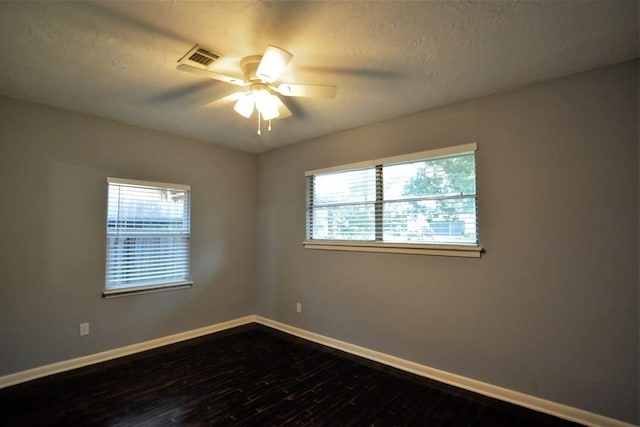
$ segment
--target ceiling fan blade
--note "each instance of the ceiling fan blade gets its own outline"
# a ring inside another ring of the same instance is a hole
[[[245,92],[239,91],[235,92],[211,102],[204,105],[205,108],[214,107],[224,106],[237,101],[245,94]]]
[[[285,96],[322,98],[335,98],[337,91],[337,87],[330,85],[321,85],[299,84],[282,83],[276,89],[279,93]]]
[[[217,80],[232,84],[239,86],[245,86],[248,84],[242,79],[233,77],[194,67],[186,64],[181,64],[177,66],[177,70],[185,71],[190,73]]]
[[[256,76],[266,83],[272,83],[276,81],[289,63],[293,56],[291,53],[277,47],[268,45],[256,71]]]

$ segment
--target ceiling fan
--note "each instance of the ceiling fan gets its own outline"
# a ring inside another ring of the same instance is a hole
[[[279,82],[279,77],[292,59],[293,55],[283,49],[269,45],[262,56],[256,55],[244,57],[240,62],[240,67],[243,73],[242,79],[215,72],[210,69],[221,56],[197,45],[178,61],[177,69],[235,85],[241,87],[239,91],[215,101],[207,105],[219,105],[235,101],[234,111],[247,118],[251,117],[256,109],[258,117],[258,135],[261,135],[260,124],[262,120],[268,121],[270,132],[272,119],[285,118],[293,115],[280,96],[290,97],[335,98],[338,87],[330,85],[303,84]]]

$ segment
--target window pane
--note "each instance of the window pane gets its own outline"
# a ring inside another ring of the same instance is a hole
[[[108,219],[108,231],[151,233],[164,233],[168,232],[181,233],[188,233],[189,229],[188,210],[188,203],[185,190],[173,190],[162,188],[141,187],[126,185],[112,185],[109,188]]]
[[[313,181],[312,186],[313,190],[311,219],[311,239],[352,240],[375,240],[375,203],[376,193],[375,168],[364,169],[317,175],[312,177]]]
[[[109,257],[107,271],[107,277],[109,281],[108,289],[115,289],[136,286],[171,283],[185,280],[188,276],[188,241],[185,237],[177,236],[129,236],[122,235],[118,237],[108,238],[108,251]]]
[[[475,173],[475,161],[474,154],[466,154],[453,157],[441,158],[403,164],[384,166],[383,170],[384,184],[384,200],[394,200],[407,198],[461,195],[475,195],[476,190]]]
[[[313,231],[312,238],[317,239],[352,240],[375,240],[375,204],[355,204],[357,205],[322,207],[313,209]]]
[[[112,289],[182,282],[189,280],[190,199],[188,190],[109,182],[108,190],[106,289]]]
[[[375,202],[376,193],[375,188],[375,168],[365,169],[317,175],[313,177],[314,181],[313,186],[314,190],[313,199],[314,206],[339,203],[358,202]]]
[[[393,242],[447,243],[456,244],[477,244],[476,219],[476,200],[474,196],[467,198],[445,199],[434,200],[385,202],[383,209],[383,240]]]

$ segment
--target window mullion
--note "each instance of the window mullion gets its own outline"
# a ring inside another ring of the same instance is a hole
[[[382,165],[376,165],[376,171],[375,175],[376,183],[376,192],[375,215],[375,241],[383,241],[383,204],[384,196],[383,192],[384,187],[383,182],[383,169]]]
[[[314,213],[314,193],[315,195],[314,184],[315,176],[312,175],[307,177],[307,225],[306,229],[307,231],[307,239],[311,239],[313,236],[313,229],[314,223],[313,219]]]

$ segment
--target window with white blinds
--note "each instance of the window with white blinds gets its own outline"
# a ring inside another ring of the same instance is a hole
[[[306,172],[307,186],[307,239],[304,243],[306,247],[314,249],[353,250],[418,253],[479,257],[477,209],[475,143],[460,146],[371,161],[350,165]]]
[[[141,181],[108,177],[107,181],[108,185],[106,277],[105,295],[141,291],[152,289],[184,287],[191,285],[189,274],[190,218],[190,186],[183,185]]]

